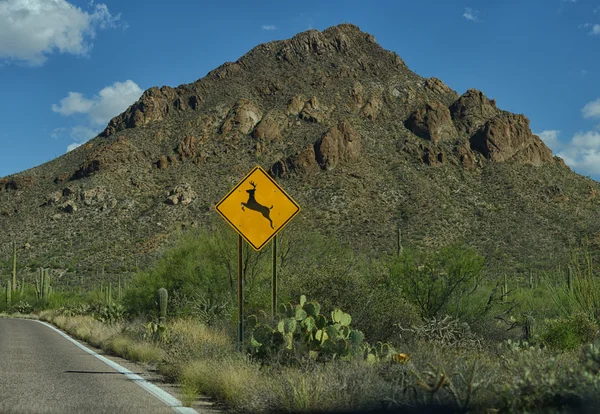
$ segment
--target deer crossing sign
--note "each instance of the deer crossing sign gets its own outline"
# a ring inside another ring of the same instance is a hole
[[[273,180],[263,168],[257,166],[228,193],[216,206],[216,210],[255,250],[260,251],[300,210],[299,205]]]

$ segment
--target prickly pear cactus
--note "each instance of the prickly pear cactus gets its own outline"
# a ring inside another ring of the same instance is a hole
[[[302,294],[298,304],[285,303],[279,306],[279,315],[274,327],[264,324],[257,324],[257,316],[250,316],[247,321],[248,328],[251,332],[249,347],[250,354],[263,359],[275,354],[287,352],[289,357],[293,358],[299,355],[323,361],[334,359],[348,359],[356,355],[362,356],[366,353],[365,349],[364,336],[361,332],[350,327],[352,317],[339,309],[333,310],[330,320],[319,312],[321,308],[318,302],[310,301]]]

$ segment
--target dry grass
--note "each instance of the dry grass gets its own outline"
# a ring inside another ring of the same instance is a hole
[[[163,352],[161,348],[150,342],[136,339],[130,337],[124,333],[126,326],[122,324],[107,325],[89,316],[65,316],[52,311],[44,311],[40,313],[40,319],[50,322],[77,338],[102,349],[112,354],[126,358],[137,362],[148,363],[157,363],[163,359]]]
[[[199,394],[204,394],[224,402],[229,406],[248,409],[252,406],[251,402],[256,388],[267,381],[266,377],[261,374],[259,366],[248,362],[242,358],[234,356],[220,360],[196,360],[183,367],[181,374],[181,383],[185,389],[194,391]]]

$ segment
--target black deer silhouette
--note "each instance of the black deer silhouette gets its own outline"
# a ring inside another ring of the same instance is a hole
[[[262,214],[262,216],[268,220],[272,229],[274,228],[273,223],[269,216],[270,214],[270,210],[274,207],[272,206],[269,208],[257,202],[255,197],[256,187],[255,183],[251,181],[250,184],[253,188],[245,191],[249,194],[249,200],[245,203],[241,202],[242,210],[245,211],[244,206],[250,209],[258,212]]]

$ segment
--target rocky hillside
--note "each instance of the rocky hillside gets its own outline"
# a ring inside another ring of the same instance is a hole
[[[376,254],[396,249],[396,228],[401,227],[404,240],[420,246],[436,246],[460,240],[478,248],[495,268],[548,267],[584,236],[600,245],[600,184],[574,173],[530,131],[527,117],[503,111],[480,91],[470,89],[460,96],[437,78],[423,78],[409,70],[399,55],[381,48],[373,36],[345,23],[321,32],[312,29],[290,39],[259,45],[235,62],[227,62],[192,84],[170,87],[153,87],[121,115],[114,118],[99,136],[64,156],[30,170],[0,180],[0,260],[8,261],[11,239],[17,240],[23,265],[52,267],[67,280],[72,271],[88,275],[103,265],[114,272],[127,271],[157,251],[180,230],[215,221],[214,205],[256,163],[269,170],[304,209],[286,232],[314,227],[358,249]]]

